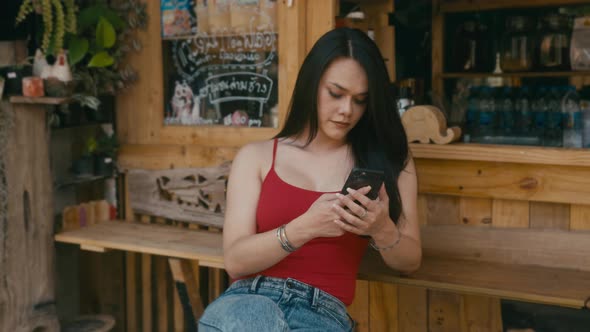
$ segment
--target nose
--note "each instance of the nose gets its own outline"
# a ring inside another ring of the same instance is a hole
[[[353,104],[352,106],[353,101],[352,97],[348,96],[347,97],[341,98],[341,103],[339,109],[339,113],[343,115],[347,116],[351,114],[353,109]]]

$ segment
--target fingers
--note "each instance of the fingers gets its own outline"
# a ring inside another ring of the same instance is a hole
[[[360,215],[363,213],[362,210],[363,207],[367,208],[371,205],[372,200],[365,196],[369,192],[371,188],[370,186],[366,186],[357,190],[350,188],[346,188],[349,194],[345,196],[338,196],[339,199],[354,212],[358,215]],[[359,208],[358,202],[361,205]],[[358,203],[354,202],[357,201]]]
[[[331,209],[339,216],[333,221],[347,231],[358,234],[365,234],[369,224],[368,222],[360,218],[356,215],[352,214],[350,210],[347,210],[342,207],[338,205],[334,204]]]
[[[340,220],[334,220],[334,224],[335,223],[344,230],[348,232],[360,235],[364,235],[365,233],[358,228],[351,224],[344,222]]]
[[[326,194],[324,194],[319,197],[317,201],[329,201],[338,200],[338,194],[330,193]]]

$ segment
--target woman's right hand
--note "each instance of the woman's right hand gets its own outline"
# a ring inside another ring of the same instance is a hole
[[[312,233],[314,238],[319,237],[337,237],[342,235],[346,232],[338,225],[333,221],[340,219],[340,216],[335,212],[334,205],[342,206],[342,202],[338,199],[337,194],[328,193],[330,194],[324,194],[315,201],[306,212],[306,216],[311,223],[307,225]],[[363,194],[365,194],[371,189],[368,187],[357,190]]]

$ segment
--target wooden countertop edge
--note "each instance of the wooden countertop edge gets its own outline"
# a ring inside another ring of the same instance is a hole
[[[586,167],[590,166],[590,149],[557,148],[525,146],[495,145],[475,144],[457,143],[445,145],[410,143],[410,150],[414,158],[423,159],[456,160],[494,162],[557,165]]]
[[[578,309],[586,307],[590,309],[590,304],[588,301],[550,296],[534,294],[509,290],[502,290],[468,285],[464,285],[421,279],[415,279],[402,276],[359,273],[358,278],[362,280],[387,282],[411,286],[415,286],[438,290],[455,292],[464,294],[483,295],[521,301],[532,302],[552,305],[556,305]]]
[[[590,149],[557,148],[543,147],[455,143],[445,145],[410,143],[410,151],[415,159],[451,160],[529,164],[554,165],[580,167],[590,167]],[[119,166],[122,170],[135,169],[167,169],[173,167],[191,167],[188,165],[206,165],[213,166],[232,159],[239,147],[223,147],[183,144],[176,145],[172,144],[125,144],[121,146],[118,160]]]

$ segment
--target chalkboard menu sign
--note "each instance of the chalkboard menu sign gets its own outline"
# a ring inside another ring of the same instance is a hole
[[[174,22],[172,18],[162,19],[164,63],[164,90],[165,94],[164,121],[165,125],[214,125],[260,127],[277,127],[277,101],[278,37],[274,23],[276,8],[274,0],[239,0],[179,1],[161,0],[163,16],[170,10],[178,17],[190,17],[194,24],[181,31],[166,26],[166,22]]]

